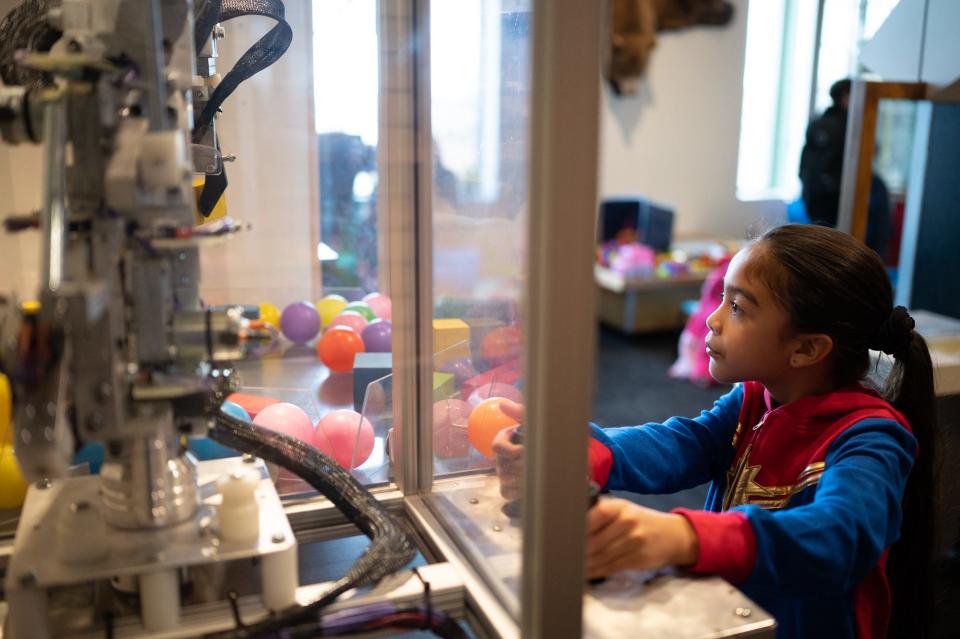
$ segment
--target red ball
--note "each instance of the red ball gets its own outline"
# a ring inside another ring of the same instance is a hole
[[[480,355],[489,368],[493,368],[520,357],[522,353],[522,332],[517,328],[510,325],[492,330],[483,337],[480,344]]]
[[[329,369],[335,372],[348,372],[353,369],[354,358],[357,353],[365,352],[365,347],[362,338],[352,329],[342,326],[333,326],[324,333],[317,345],[317,352],[320,359]]]
[[[313,442],[317,449],[334,458],[339,465],[347,469],[359,467],[367,460],[373,451],[375,437],[373,428],[369,420],[352,410],[343,409],[332,411],[324,416],[317,424]]]
[[[493,397],[482,402],[473,409],[468,420],[468,434],[470,443],[483,455],[491,460],[494,456],[492,445],[492,441],[499,431],[518,424],[517,420],[505,414],[501,409],[501,404],[517,406],[516,402],[503,398]]]

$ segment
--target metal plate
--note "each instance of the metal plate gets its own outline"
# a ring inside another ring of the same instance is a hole
[[[736,588],[719,577],[694,577],[672,572],[638,572],[621,573],[594,587],[587,587],[584,596],[584,636],[600,639],[637,636],[682,639],[755,636],[774,636],[775,620]],[[481,572],[501,580],[516,594],[519,585],[522,530],[520,521],[506,516],[502,511],[504,501],[499,493],[499,483],[494,475],[434,483],[433,507],[451,528],[452,536],[459,541],[468,554],[483,564]]]
[[[103,542],[105,556],[92,562],[66,563],[60,559],[57,525],[61,513],[77,502],[99,503],[99,477],[93,476],[51,481],[48,488],[30,486],[19,524],[8,576],[8,588],[20,584],[43,588],[82,583],[119,576],[141,574],[152,570],[261,556],[286,550],[295,544],[295,539],[276,491],[261,460],[254,460],[254,468],[262,474],[256,493],[260,508],[260,530],[258,539],[242,542],[220,540],[217,531],[216,507],[220,500],[220,494],[205,489],[202,493],[212,493],[204,499],[194,518],[182,524],[163,529],[129,531],[106,527]],[[238,457],[198,463],[198,476],[202,487],[242,466],[250,467]]]

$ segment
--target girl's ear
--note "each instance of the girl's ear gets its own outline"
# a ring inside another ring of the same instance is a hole
[[[822,361],[832,353],[833,347],[833,341],[831,337],[825,334],[819,333],[814,334],[800,334],[797,339],[797,344],[790,358],[790,365],[795,368],[802,368],[816,364]]]

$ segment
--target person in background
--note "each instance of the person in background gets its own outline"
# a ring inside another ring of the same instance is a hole
[[[830,94],[833,104],[821,115],[813,120],[807,128],[805,144],[801,156],[799,176],[802,184],[802,197],[810,222],[835,228],[837,222],[844,156],[844,151],[851,81],[844,79],[836,82],[830,87]]]

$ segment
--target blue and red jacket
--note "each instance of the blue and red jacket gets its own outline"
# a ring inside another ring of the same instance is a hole
[[[690,521],[699,538],[699,559],[692,572],[720,574],[777,618],[779,637],[837,637],[865,639],[884,638],[890,615],[890,592],[885,570],[888,549],[899,537],[902,495],[918,448],[905,417],[875,393],[858,385],[821,396],[808,396],[778,407],[761,384],[749,382],[738,385],[697,418],[672,418],[663,423],[605,429],[591,424],[591,477],[606,489],[652,494],[670,493],[710,482],[704,511],[676,509]]]

